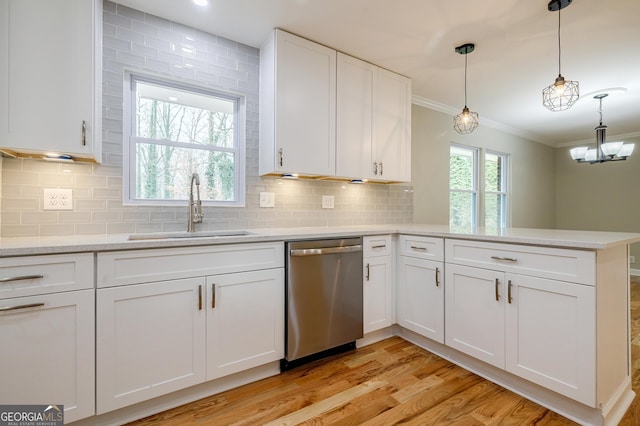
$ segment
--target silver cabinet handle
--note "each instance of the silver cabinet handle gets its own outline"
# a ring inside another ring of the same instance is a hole
[[[29,275],[17,276],[0,278],[0,283],[15,281],[21,280],[40,279],[44,277],[42,274],[32,274],[34,275]]]
[[[383,245],[377,245],[370,247],[373,249],[386,248],[386,244],[381,244]]]
[[[384,175],[383,174],[383,164],[382,162],[378,163],[380,164],[380,176]]]
[[[505,257],[495,256],[491,256],[491,259],[501,261],[517,262],[517,258]]]
[[[427,251],[427,248],[425,247],[414,246],[410,246],[411,249],[414,250]]]
[[[202,310],[202,285],[199,285],[198,288],[198,310]]]
[[[499,280],[497,277],[495,280],[495,300],[498,301],[499,301]]]
[[[435,275],[436,287],[439,287],[440,282],[439,279],[439,268],[436,268],[435,271]]]
[[[279,150],[279,164],[281,168],[283,165],[283,150],[281,147]]]
[[[215,308],[216,301],[215,284],[212,284],[212,303],[211,307],[212,309]]]
[[[369,281],[370,279],[370,265],[371,264],[367,263],[366,268],[366,280]]]
[[[0,312],[16,310],[31,308],[36,307],[41,307],[45,305],[44,303],[35,303],[31,304],[19,305],[14,306],[4,307],[0,308]]]
[[[86,122],[84,119],[82,122],[82,146],[86,146],[86,131],[87,129]]]
[[[512,302],[512,281],[510,280],[508,280],[508,303],[511,304]]]
[[[373,163],[374,167],[374,175],[377,175],[378,173],[378,163],[376,162]]]

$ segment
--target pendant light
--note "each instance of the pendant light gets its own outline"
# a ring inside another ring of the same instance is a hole
[[[473,52],[475,47],[474,43],[467,43],[455,48],[455,52],[465,55],[465,83],[464,87],[465,99],[465,105],[461,113],[454,117],[454,129],[461,134],[466,134],[470,133],[478,126],[479,118],[478,113],[474,112],[471,112],[467,106],[467,54]]]
[[[551,0],[548,4],[548,11],[558,11],[558,76],[553,84],[542,90],[543,100],[543,105],[548,109],[552,111],[563,111],[573,106],[579,97],[579,83],[576,81],[566,80],[561,74],[561,64],[560,19],[561,10],[571,4],[572,0]]]
[[[607,126],[603,125],[602,112],[602,100],[609,95],[606,93],[601,93],[593,97],[599,101],[599,108],[598,110],[600,118],[599,125],[595,127],[596,133],[596,148],[582,147],[571,148],[570,153],[572,159],[580,163],[588,163],[590,164],[624,160],[633,153],[635,144],[625,144],[622,142],[606,142],[606,132]]]

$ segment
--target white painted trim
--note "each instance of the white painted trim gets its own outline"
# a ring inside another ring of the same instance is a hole
[[[631,276],[640,277],[640,269],[635,269],[631,268],[630,270],[630,274]]]
[[[553,147],[557,145],[544,140],[541,136],[525,131],[511,127],[496,121],[485,118],[481,118],[480,124],[484,126],[517,136],[539,143]],[[460,110],[445,104],[415,95],[413,95],[412,100],[413,104],[427,108],[453,116],[459,114]]]

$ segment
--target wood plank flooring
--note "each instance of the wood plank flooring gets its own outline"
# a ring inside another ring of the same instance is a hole
[[[131,423],[136,426],[211,425],[384,425],[575,425],[575,423],[399,338],[395,337],[354,351],[300,367],[276,376],[213,396]],[[632,336],[633,389],[640,394],[640,281],[632,283],[632,304],[631,308]],[[637,397],[620,424],[624,426],[640,426],[640,403]]]

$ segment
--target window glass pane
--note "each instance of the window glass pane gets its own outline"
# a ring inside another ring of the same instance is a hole
[[[475,225],[475,203],[476,197],[475,193],[469,192],[462,192],[450,191],[450,226],[458,228],[463,227],[467,228]]]
[[[487,152],[485,156],[485,191],[504,192],[504,157],[501,155],[492,154]]]
[[[149,139],[164,140],[221,147],[234,148],[234,115],[235,105],[234,101],[182,90],[145,83],[136,82],[136,124],[135,132],[136,136]]]
[[[185,200],[189,199],[190,182],[192,173],[197,172],[200,177],[200,194],[202,200],[230,201],[234,199],[235,157],[233,153],[202,150],[144,143],[137,143],[136,148],[136,198],[140,199]]]
[[[474,162],[475,156],[473,150],[452,146],[450,156],[450,190],[475,190],[474,175]]]
[[[505,221],[505,212],[506,214],[505,204],[506,196],[503,194],[487,193],[485,197],[485,227],[489,229],[497,229],[506,226]]]

